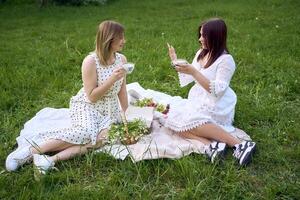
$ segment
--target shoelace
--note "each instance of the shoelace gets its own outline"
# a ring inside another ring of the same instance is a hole
[[[32,155],[28,155],[28,156],[22,159],[19,159],[15,158],[14,160],[19,164],[23,164],[27,162],[32,159]]]
[[[246,144],[245,142],[243,146],[243,144],[239,144],[235,151],[234,150],[234,154],[232,154],[238,158],[240,158],[242,152],[244,152],[248,147],[252,147],[254,144],[251,142],[247,141]]]
[[[213,155],[212,154],[212,152],[209,147],[206,149],[205,148],[205,153],[209,156]]]
[[[211,156],[213,152],[213,150],[217,150],[218,148],[218,144],[220,143],[217,143],[215,147],[212,147],[211,144],[207,147],[205,151],[207,155]]]
[[[233,153],[234,157],[239,158],[242,152],[241,149],[242,145],[241,144],[237,147],[236,148]]]

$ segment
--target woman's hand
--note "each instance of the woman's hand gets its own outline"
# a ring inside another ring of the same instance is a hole
[[[168,43],[167,42],[168,49],[168,53],[171,60],[172,61],[177,59],[177,57],[174,47]]]
[[[178,72],[191,75],[194,76],[194,74],[195,74],[197,70],[190,64],[178,64],[180,65],[176,65],[175,70]]]
[[[113,72],[111,76],[111,77],[114,81],[115,82],[126,76],[126,70],[122,67],[120,66],[116,68]]]

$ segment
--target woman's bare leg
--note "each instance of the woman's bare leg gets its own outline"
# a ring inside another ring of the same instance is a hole
[[[60,160],[67,160],[77,155],[81,155],[86,153],[88,150],[88,148],[84,145],[75,145],[70,147],[66,149],[65,149],[58,153],[53,156],[51,156],[51,159],[55,162],[59,161]]]
[[[52,139],[43,143],[39,146],[34,146],[30,148],[30,151],[34,154],[43,154],[49,152],[53,152],[62,150],[74,145],[74,144],[69,143],[61,140],[56,139]]]
[[[106,137],[108,130],[106,129],[102,131],[98,134],[97,141],[96,145],[89,144],[83,145],[74,145],[67,148],[56,154],[50,157],[55,162],[62,160],[67,160],[77,155],[81,155],[85,154],[88,150],[92,149],[96,149],[101,147],[103,145],[103,141]]]
[[[205,138],[214,140],[226,143],[227,144],[232,147],[233,146],[242,142],[238,139],[232,136],[220,127],[214,124],[210,123],[199,126],[195,128],[190,131],[195,135],[199,137],[203,137]]]
[[[183,132],[179,133],[180,136],[188,139],[192,139],[197,140],[201,142],[206,145],[208,145],[212,142],[211,141],[203,137],[200,137],[196,135],[189,131],[185,131],[187,132]]]

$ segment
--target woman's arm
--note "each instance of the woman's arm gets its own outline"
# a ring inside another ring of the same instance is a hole
[[[168,53],[171,60],[172,61],[176,60],[177,58],[176,51],[175,53],[175,48],[171,45],[168,43],[167,42],[168,49]]]
[[[216,78],[212,80],[207,79],[204,75],[192,66],[190,64],[186,65],[181,65],[177,67],[176,68],[177,71],[183,73],[189,74],[193,76],[194,78],[205,90],[211,94],[216,97],[222,96],[227,88],[228,88],[232,77],[235,70],[235,64],[233,58],[229,55],[225,56],[222,59],[218,64],[216,74]]]
[[[118,94],[119,99],[121,107],[124,112],[127,110],[128,106],[128,99],[127,95],[126,82],[126,77],[124,77],[120,92]]]
[[[125,70],[120,67],[113,72],[111,76],[100,85],[97,84],[97,77],[96,64],[94,58],[91,56],[87,56],[84,60],[82,64],[82,77],[84,88],[84,90],[89,100],[93,103],[94,103],[98,100],[112,87],[115,82],[125,76]]]
[[[210,92],[210,83],[209,79],[208,79],[200,72],[194,68],[194,73],[192,75],[194,78],[206,91]]]
[[[178,71],[178,72],[191,75],[203,88],[209,92],[210,92],[210,81],[204,76],[195,68],[190,64],[184,65],[179,65],[175,67],[176,71]]]
[[[220,63],[219,61],[217,68],[216,77],[215,79],[210,81],[210,93],[216,97],[222,96],[225,92],[228,87],[229,87],[231,79],[235,71],[235,63],[231,55],[225,55],[221,61]]]
[[[126,76],[124,76],[123,82],[119,93],[118,94],[119,99],[121,107],[124,112],[127,110],[128,106],[128,99],[127,95],[126,82]],[[121,54],[122,63],[124,64],[127,63],[127,60],[125,56]]]

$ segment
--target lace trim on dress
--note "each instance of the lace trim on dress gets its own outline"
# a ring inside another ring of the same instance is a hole
[[[215,81],[210,81],[209,86],[209,91],[213,96],[217,97],[215,87]]]
[[[187,124],[183,125],[179,123],[171,122],[168,121],[166,124],[166,128],[167,127],[175,131],[176,132],[182,132],[191,130],[197,127],[208,123],[212,121],[209,120],[200,120],[196,121],[193,121]]]
[[[223,95],[228,87],[228,83],[227,83],[224,81],[220,81],[212,80],[214,81],[210,81],[209,85],[209,89],[211,94],[216,97]]]
[[[183,87],[194,81],[194,79],[191,75],[185,74],[178,72],[179,82],[181,87]]]

